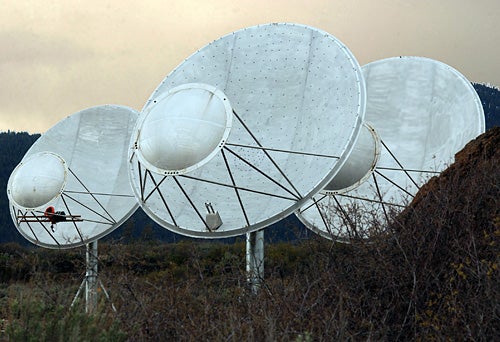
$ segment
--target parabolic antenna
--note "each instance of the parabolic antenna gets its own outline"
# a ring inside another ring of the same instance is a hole
[[[365,110],[365,87],[359,65],[348,49],[334,37],[323,31],[303,25],[283,23],[256,26],[233,32],[207,45],[189,57],[168,75],[156,89],[145,105],[133,133],[130,152],[130,178],[134,192],[143,210],[163,227],[187,236],[210,238],[228,237],[256,231],[287,216],[304,203],[308,196],[324,187],[338,171],[350,153],[359,133]]]
[[[375,218],[386,220],[390,208],[402,207],[410,201],[422,185],[431,177],[442,171],[453,162],[454,156],[468,142],[484,132],[485,128],[483,109],[479,97],[469,81],[455,69],[439,61],[420,57],[401,57],[378,60],[362,67],[367,89],[366,121],[371,123],[380,139],[380,157],[372,173],[366,173],[365,182],[357,183],[356,177],[351,180],[355,187],[326,187],[297,212],[297,216],[307,227],[330,239],[347,240],[351,237],[366,237],[370,235],[367,229]],[[366,164],[374,160],[367,157]]]
[[[68,248],[84,245],[100,238],[109,233],[131,216],[138,206],[128,179],[127,160],[130,137],[139,113],[131,108],[115,105],[103,105],[82,110],[64,119],[51,128],[36,141],[10,176],[8,183],[7,190],[12,218],[19,232],[32,243],[49,248]]]

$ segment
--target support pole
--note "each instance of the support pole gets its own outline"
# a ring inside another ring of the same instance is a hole
[[[246,235],[246,262],[247,280],[250,286],[253,293],[255,293],[259,290],[262,280],[264,276],[264,230],[248,233]]]
[[[98,244],[97,240],[87,244],[86,259],[86,275],[85,279],[86,285],[86,290],[85,294],[86,302],[86,313],[91,314],[95,312],[97,307],[97,289],[98,283],[97,279],[98,269]]]
[[[85,310],[87,314],[92,314],[97,310],[98,294],[98,287],[99,285],[106,298],[111,304],[113,311],[118,312],[111,300],[109,295],[98,276],[98,242],[97,240],[86,245],[86,273],[84,278],[71,304],[71,308],[74,306],[82,292],[83,288],[85,288]]]

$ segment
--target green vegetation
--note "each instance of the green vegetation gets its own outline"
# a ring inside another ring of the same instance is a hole
[[[441,253],[441,245],[430,246],[419,230],[393,231],[395,238],[381,237],[376,241],[357,241],[349,245],[341,245],[319,238],[309,239],[296,244],[282,243],[266,246],[266,274],[260,291],[253,295],[246,284],[244,243],[228,244],[189,241],[173,244],[157,242],[127,244],[100,243],[100,277],[117,309],[116,314],[101,291],[98,311],[90,317],[84,314],[83,297],[75,308],[70,305],[84,275],[86,251],[82,248],[67,251],[28,249],[13,244],[0,246],[0,253],[2,281],[0,291],[0,339],[35,341],[207,340],[263,340],[306,341],[365,339],[383,340],[464,339],[493,340],[498,334],[499,262],[500,217],[479,234],[475,234],[475,246],[462,245],[460,250],[447,250],[443,262],[429,265],[429,253],[420,253],[425,247],[428,252]],[[434,235],[429,231],[423,235]]]

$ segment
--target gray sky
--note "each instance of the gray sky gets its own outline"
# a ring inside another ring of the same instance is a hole
[[[5,0],[0,3],[0,79],[2,86],[0,93],[0,131],[12,130],[42,133],[63,118],[82,109],[107,103],[125,105],[140,110],[154,89],[173,68],[198,49],[223,35],[245,27],[272,22],[294,22],[320,28],[340,39],[353,53],[361,65],[379,59],[402,55],[423,56],[439,60],[455,68],[473,82],[500,85],[500,0],[307,0],[190,0],[180,1],[158,0],[85,0],[56,1],[38,0]]]

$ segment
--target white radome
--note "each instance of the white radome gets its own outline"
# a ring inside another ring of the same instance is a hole
[[[173,173],[180,174],[196,168],[209,161],[222,146],[230,131],[232,119],[232,112],[229,102],[223,93],[214,87],[204,84],[198,84],[190,83],[173,89],[156,100],[156,104],[147,111],[138,126],[139,136],[137,140],[138,148],[138,156],[143,163],[158,173]]]
[[[380,138],[373,127],[369,123],[364,122],[356,143],[350,155],[342,167],[329,184],[321,192],[334,194],[347,192],[357,187],[368,179],[374,171],[380,156]]]
[[[37,208],[45,205],[58,196],[62,191],[66,182],[67,168],[65,161],[59,156],[53,153],[46,152],[42,152],[34,155],[25,161],[19,164],[13,172],[11,177],[8,194],[10,199],[23,208]]]

